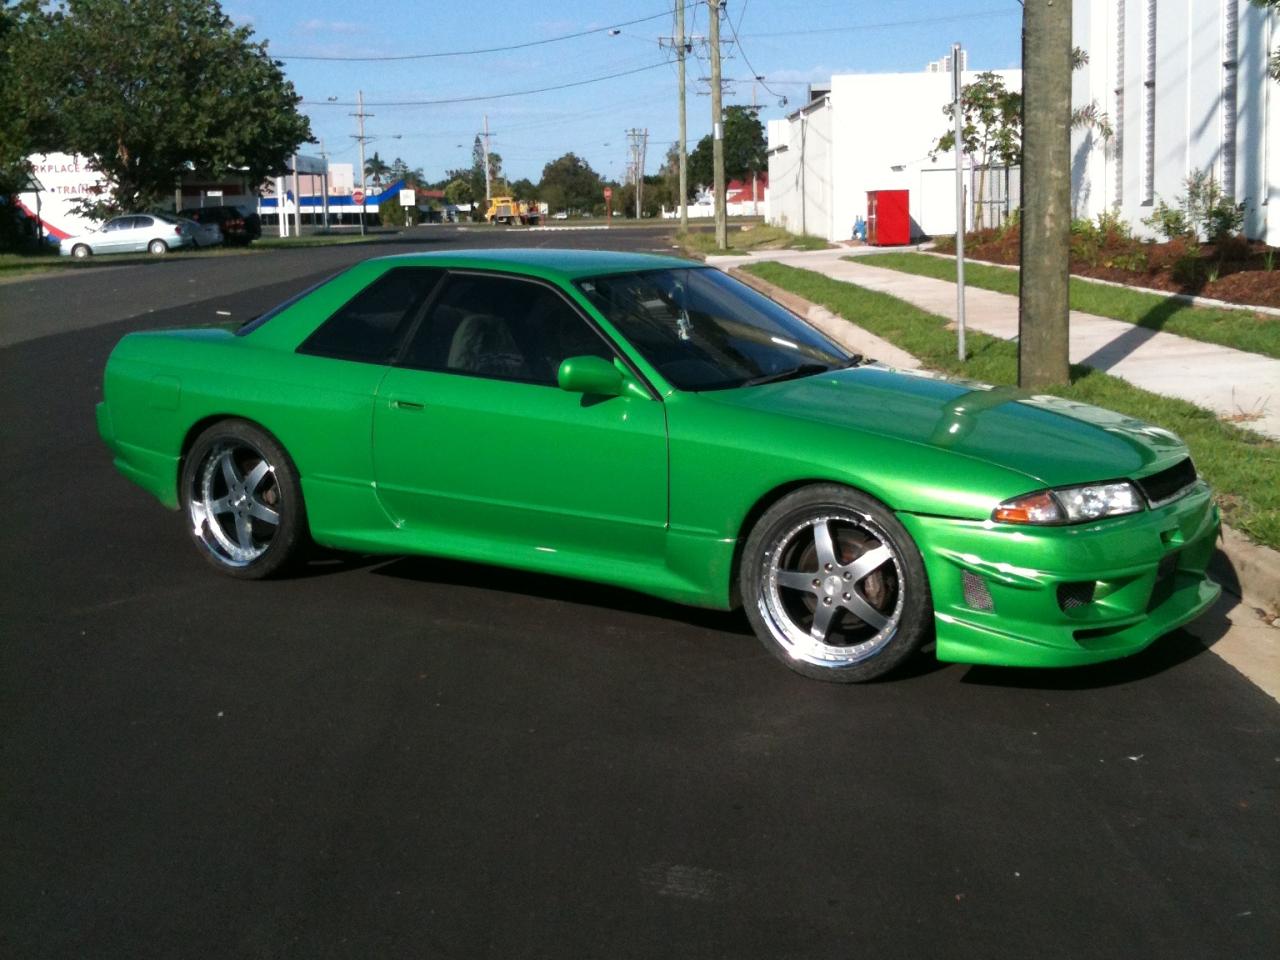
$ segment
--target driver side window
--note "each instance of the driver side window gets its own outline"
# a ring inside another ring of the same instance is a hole
[[[453,274],[405,352],[402,363],[410,368],[554,386],[561,362],[570,356],[592,355],[611,360],[615,356],[609,344],[555,290],[541,283],[482,274]]]

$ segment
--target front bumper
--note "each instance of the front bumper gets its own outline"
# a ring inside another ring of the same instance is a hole
[[[1220,529],[1220,517],[1203,481],[1173,504],[1129,516],[1073,526],[1036,527],[899,514],[921,551],[931,586],[937,633],[937,658],[945,661],[1012,666],[1075,666],[1136,654],[1160,636],[1197,617],[1215,601],[1221,589],[1204,574]]]

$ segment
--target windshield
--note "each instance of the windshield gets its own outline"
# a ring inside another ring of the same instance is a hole
[[[770,380],[807,375],[850,365],[851,355],[786,310],[744,284],[712,268],[676,268],[585,279],[576,283],[595,308],[677,389],[692,391],[724,389]]]

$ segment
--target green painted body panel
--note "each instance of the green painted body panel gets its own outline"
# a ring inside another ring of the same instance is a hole
[[[735,558],[753,517],[783,492],[809,482],[845,483],[876,497],[896,512],[921,549],[933,594],[940,658],[970,662],[1062,666],[1130,654],[1201,611],[1217,592],[1203,574],[1218,531],[1217,511],[1203,487],[1165,507],[1084,526],[1038,528],[993,524],[990,512],[1003,499],[1050,486],[1146,476],[1185,458],[1187,449],[1168,432],[1097,408],[871,365],[753,387],[694,393],[675,390],[574,288],[575,278],[689,264],[682,260],[626,254],[538,250],[414,255],[366,261],[301,298],[243,336],[216,328],[133,334],[123,338],[108,362],[98,424],[121,472],[176,508],[182,454],[201,426],[227,416],[248,419],[273,433],[298,468],[312,538],[332,547],[390,553],[428,553],[621,585],[682,602],[727,609],[735,603]],[[611,338],[628,361],[622,395],[599,398],[541,385],[303,355],[294,351],[319,324],[382,273],[403,264],[523,275],[554,284]],[[1106,594],[1085,621],[1062,612],[1057,585],[1092,578]],[[989,583],[995,610],[987,614],[966,605],[960,581],[966,569]],[[1177,555],[1175,580],[1162,604],[1147,610],[1160,561],[1171,552]]]

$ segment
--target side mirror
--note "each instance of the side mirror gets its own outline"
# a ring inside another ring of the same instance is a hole
[[[624,391],[624,379],[622,373],[610,362],[596,356],[578,356],[565,359],[558,369],[557,380],[558,386],[564,391],[603,396],[620,396]]]

